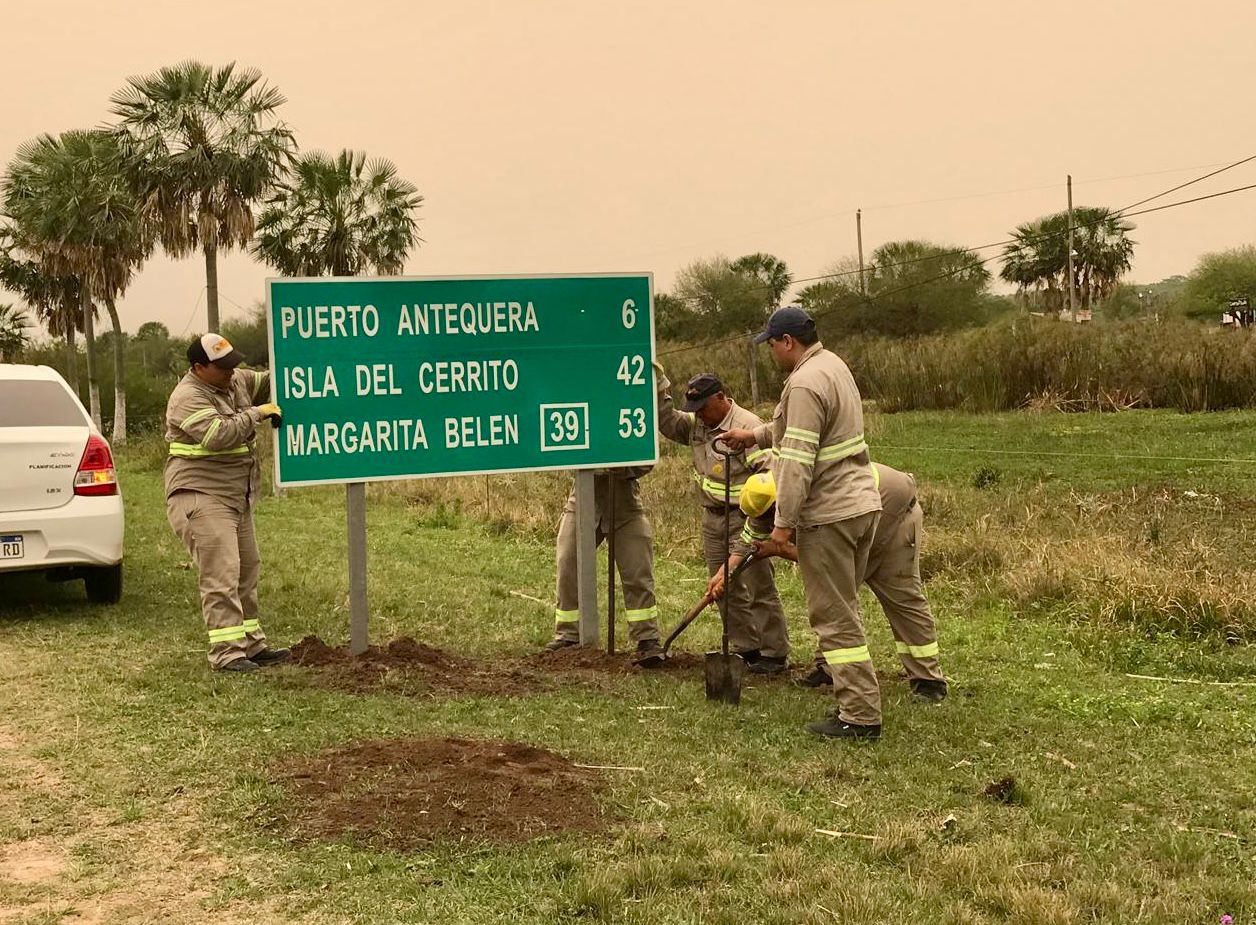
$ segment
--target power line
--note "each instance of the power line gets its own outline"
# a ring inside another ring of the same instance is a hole
[[[916,446],[885,444],[874,444],[878,450],[886,449],[919,452],[942,452],[979,453],[983,455],[993,455],[1080,458],[1114,460],[1219,463],[1256,464],[1256,458],[1210,457],[1199,457],[1095,453],[1076,451],[1018,450],[988,448],[933,446]]]
[[[1131,212],[1129,206],[1117,213],[1109,213],[1100,219],[1079,224],[1074,227],[1086,227],[1104,222],[1115,216],[1126,218],[1148,214],[1254,189],[1256,184],[1252,184],[1206,195]],[[861,298],[864,304],[952,277],[972,266],[968,267],[958,267],[940,274],[899,287]],[[718,345],[743,339],[749,332],[743,332],[736,335],[678,348],[660,353],[660,357]],[[991,247],[1016,242],[1016,238],[968,249],[958,249],[908,261],[892,266],[899,266],[926,260],[936,260],[948,254],[970,253]],[[857,274],[855,270],[798,281],[806,282]],[[1032,241],[1061,236],[1064,232],[1054,232],[1032,237]],[[978,265],[983,265],[999,259],[1001,255],[996,254],[978,261]],[[829,309],[812,315],[817,320],[832,313],[835,309]],[[1175,188],[1180,189],[1204,178],[1199,178]],[[1142,201],[1149,202],[1165,194],[1161,193]],[[1229,167],[1237,166],[1247,161],[1239,161]],[[753,292],[768,287],[754,287]]]
[[[192,310],[184,327],[180,332],[179,337],[184,336],[191,325],[193,319],[200,304],[201,298],[207,291],[207,286],[204,286],[200,291],[193,306]]]

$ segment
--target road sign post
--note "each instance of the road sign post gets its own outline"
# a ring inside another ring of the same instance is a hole
[[[366,612],[365,481],[561,469],[579,470],[581,641],[588,646],[598,643],[593,469],[657,462],[656,409],[652,368],[654,337],[652,279],[649,274],[571,276],[270,279],[267,283],[270,356],[275,398],[284,409],[284,427],[276,432],[276,484],[283,487],[346,483],[350,560],[351,649],[362,652],[367,644]]]

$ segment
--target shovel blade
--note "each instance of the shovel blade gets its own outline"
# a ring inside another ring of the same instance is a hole
[[[706,696],[706,700],[734,705],[739,704],[746,664],[740,655],[717,652],[710,652],[705,654],[704,665],[704,675]]]

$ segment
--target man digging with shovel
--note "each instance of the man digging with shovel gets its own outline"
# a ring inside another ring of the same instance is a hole
[[[711,577],[721,570],[730,552],[725,531],[740,535],[746,518],[738,504],[744,483],[753,474],[767,469],[771,456],[768,450],[754,450],[725,458],[712,443],[714,438],[733,428],[753,428],[763,423],[753,412],[741,407],[726,395],[722,382],[712,373],[701,374],[691,379],[686,388],[683,410],[674,408],[669,381],[661,365],[656,363],[658,426],[664,437],[691,448],[695,493],[702,510],[702,549]],[[784,671],[789,651],[785,615],[774,581],[772,563],[764,560],[751,563],[733,583],[727,602],[730,643],[733,652],[744,659],[750,672],[758,674],[778,674]],[[725,503],[726,487],[731,503]]]
[[[936,626],[920,577],[920,540],[923,517],[912,475],[875,462],[872,470],[882,499],[883,511],[874,536],[864,580],[880,602],[892,631],[898,653],[915,697],[933,704],[943,701],[949,688],[940,668]],[[797,547],[779,545],[768,539],[773,523],[776,492],[772,472],[753,475],[743,488],[740,505],[748,520],[730,557],[728,568],[734,571],[747,555],[778,556],[797,561]],[[833,684],[821,654],[812,672],[795,683],[800,687],[817,688]],[[708,592],[713,598],[723,593],[722,569],[709,585]]]
[[[777,365],[788,373],[772,422],[755,429],[734,429],[722,437],[733,450],[756,446],[773,448],[777,506],[771,540],[780,545],[795,544],[811,624],[833,680],[839,709],[833,716],[806,726],[812,733],[842,739],[877,739],[881,733],[880,691],[864,634],[858,595],[882,506],[867,455],[860,393],[845,362],[821,345],[814,321],[802,308],[792,306],[776,310],[755,342],[768,344]]]

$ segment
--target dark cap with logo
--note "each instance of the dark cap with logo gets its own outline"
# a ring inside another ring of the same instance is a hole
[[[687,384],[683,409],[688,412],[696,412],[704,406],[709,398],[724,390],[721,380],[712,373],[703,373],[692,378]]]
[[[192,342],[187,351],[187,358],[192,365],[214,365],[224,369],[233,369],[244,361],[244,356],[219,334],[211,332],[201,336]]]
[[[786,306],[777,310],[770,316],[765,330],[756,337],[754,343],[760,344],[772,339],[777,339],[787,334],[795,336],[815,330],[815,322],[805,310],[798,306]]]

